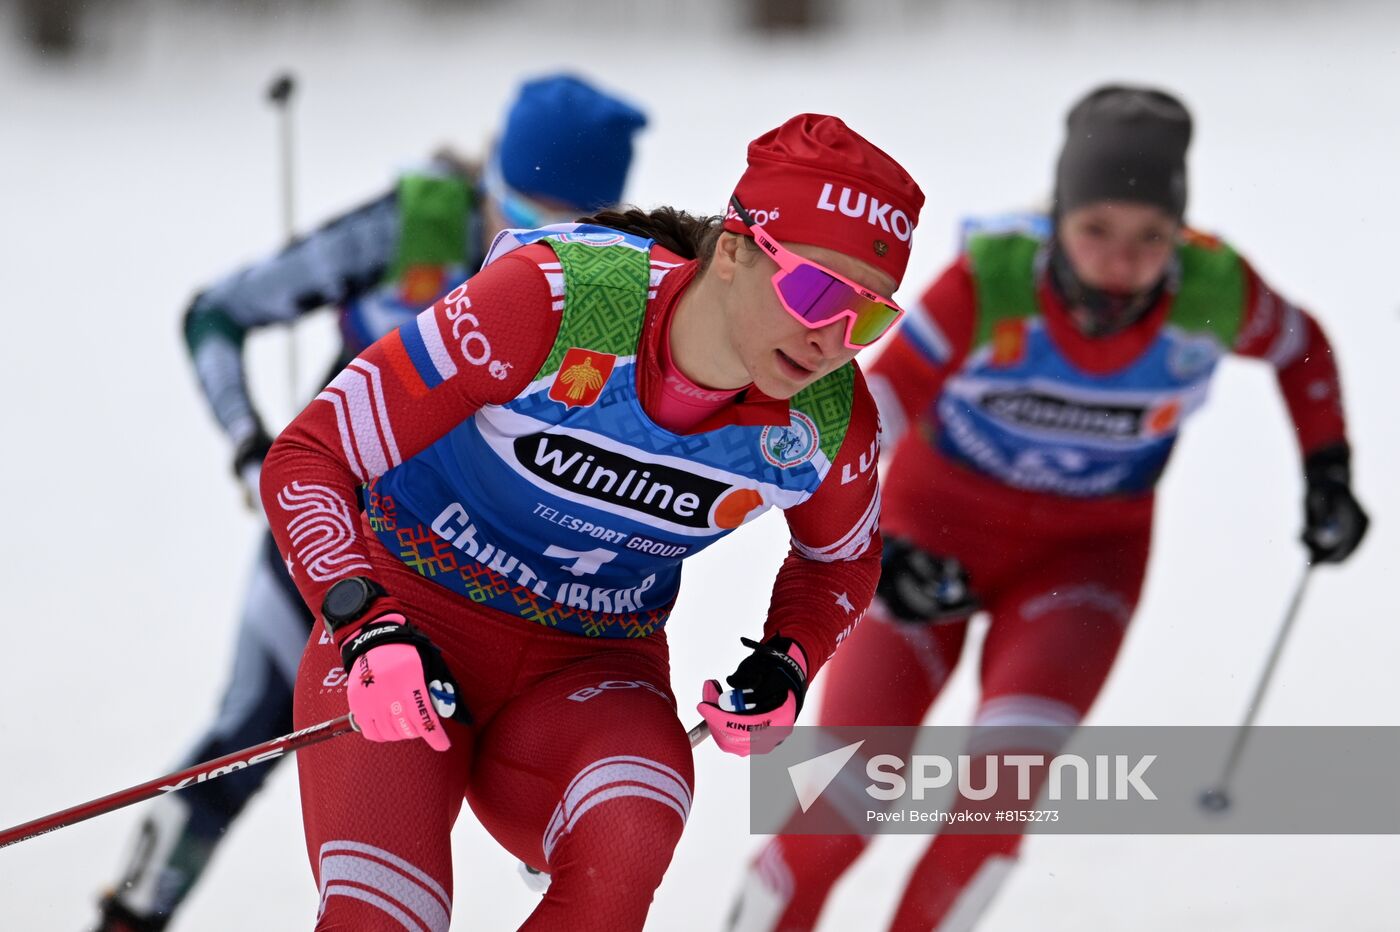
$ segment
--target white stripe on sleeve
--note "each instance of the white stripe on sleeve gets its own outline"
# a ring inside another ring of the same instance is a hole
[[[433,364],[440,378],[444,380],[449,379],[457,373],[457,368],[450,356],[441,335],[434,312],[434,307],[431,306],[416,316],[416,326]]]

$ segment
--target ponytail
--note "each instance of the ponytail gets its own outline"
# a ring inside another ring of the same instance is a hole
[[[702,268],[709,262],[722,229],[723,216],[698,216],[670,207],[661,207],[648,212],[634,207],[622,209],[608,209],[582,218],[577,222],[600,225],[653,240],[659,245],[685,259],[700,259]]]

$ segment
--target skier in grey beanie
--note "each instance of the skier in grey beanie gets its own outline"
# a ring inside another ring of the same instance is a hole
[[[1116,259],[1096,254],[1094,234],[1112,213],[1119,224],[1144,225],[1147,247],[1159,246],[1163,256],[1184,217],[1187,191],[1185,158],[1192,130],[1191,116],[1179,99],[1158,89],[1108,84],[1089,93],[1072,107],[1066,121],[1066,137],[1057,164],[1053,215],[1055,235],[1048,262],[1053,281],[1069,301],[1076,323],[1088,336],[1101,336],[1129,328],[1157,303],[1170,284],[1155,257],[1141,256],[1144,261],[1131,263],[1115,252]]]

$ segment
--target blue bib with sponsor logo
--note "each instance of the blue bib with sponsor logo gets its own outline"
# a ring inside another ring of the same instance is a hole
[[[551,352],[528,388],[507,404],[483,408],[428,449],[385,474],[369,488],[366,513],[383,545],[420,574],[480,604],[560,630],[595,637],[642,637],[662,629],[678,592],[681,562],[771,507],[790,508],[812,496],[831,467],[849,426],[854,373],[850,364],[826,376],[791,399],[787,426],[731,426],[692,435],[678,435],[654,424],[642,408],[636,385],[637,356],[649,292],[664,273],[650,264],[651,241],[601,227],[580,226],[572,232],[548,230],[514,234],[510,249],[533,241],[549,244],[558,260],[543,267],[563,297],[562,321]]]
[[[1069,360],[1048,332],[1036,296],[1036,276],[1044,246],[1034,227],[972,234],[966,244],[977,292],[977,323],[972,347],[962,368],[948,380],[935,404],[935,444],[949,457],[1018,488],[1081,497],[1144,493],[1154,486],[1171,454],[1182,419],[1203,404],[1217,362],[1231,347],[1244,310],[1243,264],[1228,246],[1191,234],[1176,247],[1178,283],[1166,321],[1150,345],[1126,366],[1109,373],[1088,373]]]

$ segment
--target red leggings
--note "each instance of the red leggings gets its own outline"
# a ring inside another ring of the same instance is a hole
[[[950,491],[946,483],[923,483],[919,500],[903,502],[896,486],[886,532],[909,537],[931,552],[959,557],[991,618],[980,661],[981,700],[974,725],[1075,725],[1086,715],[1112,667],[1141,590],[1150,542],[1151,500],[1115,510],[1101,502],[1083,503],[998,491],[995,504],[964,483]],[[878,603],[825,669],[821,725],[916,725],[923,719],[961,658],[967,622],[931,626],[891,621]],[[805,930],[814,927],[831,888],[864,849],[868,838],[855,834],[838,836],[780,835],[754,859],[736,917],[735,930]],[[900,932],[970,928],[1020,847],[1020,835],[935,835],[910,878],[890,929]],[[979,754],[1031,750],[981,748]]]
[[[640,929],[689,813],[693,782],[692,753],[671,692],[664,634],[640,640],[593,640],[553,631],[479,607],[429,582],[376,548],[376,574],[406,607],[406,615],[433,638],[456,676],[476,724],[446,723],[453,747],[439,754],[419,740],[376,744],[350,735],[298,753],[303,818],[310,861],[321,894],[317,930],[446,930],[453,910],[450,832],[464,798],[490,833],[522,862],[551,874],[551,886],[522,928],[533,930]],[[298,728],[344,714],[346,705],[339,652],[314,633],[300,667],[294,712]]]

